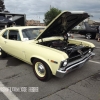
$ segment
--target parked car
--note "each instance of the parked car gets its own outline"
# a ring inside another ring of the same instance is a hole
[[[33,66],[33,69],[34,73],[39,80],[44,81],[49,81],[53,74],[54,75],[61,78],[65,76],[65,74],[66,74],[71,71],[82,66],[86,62],[95,55],[93,52],[92,52],[95,46],[92,43],[80,40],[73,39],[69,39],[66,33],[68,32],[76,25],[81,21],[88,17],[89,16],[87,13],[83,12],[69,12],[65,11],[58,15],[46,28],[46,29],[42,26],[29,26],[11,27],[4,29],[0,32],[0,37],[1,57],[3,57],[3,58],[7,56],[7,54],[11,55]],[[41,34],[40,32],[41,30],[44,30]]]
[[[95,39],[96,37],[97,32],[98,33],[97,27],[99,26],[95,25],[92,25],[92,26],[87,23],[89,22],[83,22],[83,25],[79,26],[78,25],[78,29],[76,28],[74,28],[70,31],[75,32],[79,34],[84,35],[86,39]]]
[[[97,32],[98,34],[97,26],[94,25],[94,26],[89,25],[88,22],[84,22],[84,26],[85,28],[80,30],[79,33],[79,34],[84,35],[86,39],[95,39],[96,37]]]

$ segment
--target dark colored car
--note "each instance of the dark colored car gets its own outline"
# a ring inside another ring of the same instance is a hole
[[[83,22],[83,23],[82,27],[81,25],[79,29],[75,30],[75,28],[71,31],[76,32],[79,34],[84,35],[86,39],[95,39],[96,35],[96,33],[98,33],[97,27],[99,26],[93,25],[92,26],[87,23],[89,22]]]
[[[89,22],[84,22],[85,29],[79,31],[79,34],[84,35],[85,35],[85,38],[88,39],[95,39],[96,35],[96,33],[98,33],[97,27],[99,26],[91,26],[87,23]]]

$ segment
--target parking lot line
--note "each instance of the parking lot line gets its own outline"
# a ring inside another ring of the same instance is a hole
[[[89,62],[94,62],[92,63],[100,64],[100,62],[89,60]]]
[[[8,100],[21,100],[19,98],[14,95],[12,91],[9,92],[7,92],[3,90],[7,90],[8,88],[4,86],[4,84],[0,81],[0,92],[2,92],[8,98]],[[1,88],[3,88],[1,89]],[[4,89],[2,90],[2,89]]]
[[[94,48],[100,49],[100,47],[96,47]]]

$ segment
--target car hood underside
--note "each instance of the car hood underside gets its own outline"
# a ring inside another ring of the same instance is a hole
[[[87,13],[83,12],[70,12],[67,11],[63,12],[56,17],[47,27],[44,31],[44,32],[40,34],[37,38],[37,40],[40,39],[48,37],[57,36],[63,36],[67,34],[67,32],[68,32],[74,27],[80,23],[80,22],[89,17],[89,15]]]

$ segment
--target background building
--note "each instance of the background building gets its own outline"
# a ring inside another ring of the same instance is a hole
[[[26,20],[26,26],[44,26],[44,23],[40,23],[40,21],[38,20]]]

